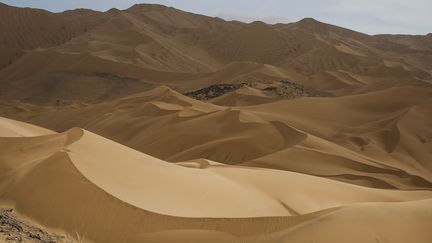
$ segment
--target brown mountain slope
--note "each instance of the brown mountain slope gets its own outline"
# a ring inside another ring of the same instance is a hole
[[[428,43],[429,36],[404,37],[390,36],[370,36],[305,18],[297,23],[270,25],[260,22],[248,24],[227,21],[186,12],[158,5],[136,5],[124,11],[113,9],[104,13],[81,9],[55,14],[33,9],[23,9],[4,6],[0,9],[4,17],[10,12],[24,13],[1,22],[14,28],[7,30],[7,43],[1,47],[8,51],[15,44],[19,50],[37,48],[43,41],[47,46],[62,44],[49,48],[26,51],[24,56],[0,70],[0,81],[3,87],[13,87],[13,82],[32,83],[34,87],[43,87],[45,83],[55,83],[64,79],[101,80],[99,73],[105,74],[102,83],[108,87],[117,80],[108,77],[121,77],[127,79],[142,80],[148,83],[161,83],[183,90],[195,89],[217,83],[239,83],[247,81],[269,82],[290,79],[314,88],[339,95],[388,88],[395,84],[410,85],[414,82],[422,85],[430,81],[430,62],[431,54]],[[20,47],[21,34],[18,25],[32,21],[28,46]],[[80,89],[58,83],[57,87],[67,92],[78,94]],[[39,98],[28,92],[16,92],[23,95],[13,97],[30,100]],[[74,96],[75,100],[89,100],[88,96]],[[43,95],[43,89],[36,92],[38,96]],[[40,25],[49,30],[40,32]],[[64,25],[66,30],[56,31]],[[134,93],[132,89],[123,92]],[[12,97],[2,96],[4,100]]]
[[[182,29],[204,29],[202,30],[225,28],[230,25],[233,26],[241,24],[237,22],[227,22],[219,18],[214,18],[192,13],[187,12],[177,9],[171,7],[167,7],[162,5],[152,4],[136,4],[131,7],[125,11],[147,22],[153,22],[152,24],[166,30],[174,31],[178,31]]]
[[[23,54],[23,51],[38,48],[45,48],[61,44],[85,31],[76,23],[60,16],[44,10],[25,8],[16,8],[0,3],[0,32],[2,33],[0,37],[0,69],[12,63]]]
[[[106,12],[101,12],[88,9],[75,9],[73,10],[68,10],[58,14],[59,15],[65,18],[75,22],[80,25],[82,29],[86,32],[97,27],[101,24],[102,24],[111,18],[117,11],[114,9],[110,10]]]

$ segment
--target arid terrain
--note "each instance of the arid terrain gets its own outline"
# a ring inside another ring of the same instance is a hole
[[[112,9],[105,12],[83,9],[54,13],[37,9],[12,7],[0,3],[0,155],[0,242],[77,242],[114,243],[123,242],[246,243],[303,242],[329,243],[342,242],[365,243],[432,243],[432,76],[432,35],[367,35],[307,18],[291,24],[245,23],[204,16],[160,5],[140,4],[124,10]]]

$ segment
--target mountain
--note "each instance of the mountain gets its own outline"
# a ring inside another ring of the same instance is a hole
[[[161,84],[168,85],[183,92],[220,83],[271,82],[287,79],[336,95],[358,93],[400,85],[430,85],[431,79],[431,46],[427,43],[431,36],[395,36],[387,35],[371,36],[320,22],[313,19],[304,19],[296,23],[270,25],[262,22],[244,23],[219,19],[186,12],[162,5],[140,4],[125,10],[112,9],[106,12],[79,9],[58,13],[4,6],[0,10],[1,16],[15,15],[2,23],[13,22],[2,27],[7,34],[5,44],[1,46],[6,50],[15,50],[17,58],[7,59],[11,63],[0,69],[0,81],[3,86],[18,92],[0,94],[3,99],[23,99],[50,102],[60,99],[59,95],[44,92],[40,87],[53,86],[62,93],[80,93],[81,88],[74,88],[69,82],[96,82],[104,91],[118,86],[119,79],[137,80],[131,89],[123,89],[122,94],[133,94],[135,89],[142,91]],[[79,101],[111,99],[118,97],[105,94],[92,97],[73,95],[67,99]],[[29,84],[34,87],[30,93],[23,89],[22,83]],[[26,33],[32,38],[23,38]],[[21,29],[20,24],[27,26]]]
[[[25,8],[19,8],[13,7],[0,3],[0,31],[2,34],[0,37],[0,69],[11,64],[28,51],[40,48],[46,48],[62,44],[76,36],[81,34],[85,31],[75,23],[58,15],[44,10]]]

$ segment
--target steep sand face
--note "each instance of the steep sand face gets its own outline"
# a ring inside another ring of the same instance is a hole
[[[80,126],[158,158],[175,162],[204,158],[226,164],[233,164],[293,171],[337,180],[370,187],[409,189],[423,189],[430,188],[432,180],[430,161],[431,156],[429,126],[431,119],[428,109],[432,90],[417,87],[405,88],[398,88],[358,95],[335,98],[305,98],[287,101],[278,101],[260,105],[231,108],[206,103],[186,97],[166,87],[160,87],[151,91],[130,96],[111,102],[94,105],[32,108],[28,111],[16,112],[14,116],[61,131],[76,126]],[[253,93],[249,92],[249,97],[254,98]],[[262,96],[257,96],[258,102]]]
[[[314,231],[318,222],[329,220],[326,233],[339,231],[348,222],[355,225],[360,238],[358,242],[375,242],[375,237],[361,232],[372,229],[365,222],[370,219],[377,223],[374,232],[384,240],[397,238],[385,227],[378,223],[405,215],[421,214],[421,218],[409,216],[410,220],[417,220],[418,227],[412,228],[409,221],[389,224],[392,229],[403,228],[402,239],[408,234],[415,234],[418,242],[427,242],[430,236],[426,231],[421,231],[430,220],[431,191],[405,191],[374,189],[291,172],[224,165],[211,162],[200,169],[169,163],[141,153],[81,129],[75,128],[63,133],[29,137],[37,134],[30,134],[0,139],[2,175],[0,180],[1,204],[14,206],[20,213],[44,225],[63,232],[85,242],[140,242],[144,241],[161,242],[178,237],[180,242],[195,240],[205,240],[209,242],[273,242],[278,239],[283,242],[295,239],[300,242],[311,239],[308,232]],[[8,120],[2,123],[2,130],[12,130],[18,133],[32,126]],[[332,242],[337,234],[321,238],[326,242]],[[361,214],[365,221],[352,221]],[[337,237],[348,237],[348,233]],[[383,214],[384,218],[376,215]]]
[[[334,212],[319,218],[318,220],[307,223],[288,231],[281,239],[291,242],[308,242],[312,241],[325,242],[381,242],[385,241],[394,242],[405,242],[409,241],[422,242],[428,242],[432,236],[426,229],[431,213],[429,206],[432,200],[421,200],[419,201],[389,204],[373,203],[348,207],[339,211]],[[394,220],[390,215],[398,214],[404,218],[403,222],[399,220]],[[336,233],[329,233],[336,228],[341,229]],[[368,228],[362,227],[366,224],[370,226]],[[381,229],[384,223],[386,229]]]
[[[21,122],[12,120],[5,118],[0,118],[0,136],[3,137],[24,137],[39,136],[43,135],[54,134],[54,132],[50,131],[50,130],[39,127]]]
[[[430,139],[428,129],[431,119],[429,112],[430,90],[417,88],[405,89],[399,88],[359,95],[336,98],[306,98],[290,101],[271,102],[263,105],[229,108],[193,100],[165,87],[96,105],[36,108],[26,104],[21,115],[32,114],[33,122],[46,124],[58,129],[80,125],[161,158],[182,162],[172,163],[146,155],[84,130],[75,128],[64,133],[57,134],[44,129],[7,119],[1,119],[0,188],[2,205],[15,207],[19,213],[39,223],[87,242],[189,242],[193,241],[220,242],[309,242],[312,238],[324,242],[351,241],[355,242],[404,241],[428,242],[431,236],[426,229],[431,221],[431,202]],[[213,159],[218,162],[198,158]]]
[[[421,151],[418,155],[413,154],[415,162],[411,159],[406,163],[398,164],[406,170],[424,170],[429,167],[427,160],[423,160],[424,153],[430,154],[429,145],[424,138],[416,140],[412,137],[420,136],[429,137],[425,131],[425,123],[430,121],[429,112],[425,111],[421,118],[415,111],[424,109],[432,94],[430,89],[414,88],[394,88],[394,89],[349,97],[343,97],[336,99],[317,99],[313,98],[301,99],[289,102],[281,102],[254,107],[253,110],[270,119],[280,119],[297,128],[308,131],[315,135],[343,145],[356,151],[384,161],[399,160],[407,155],[409,140]],[[290,115],[286,116],[270,112],[273,109],[286,109]],[[407,124],[409,120],[412,127],[408,128]]]

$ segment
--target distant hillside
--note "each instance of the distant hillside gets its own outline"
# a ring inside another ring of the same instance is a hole
[[[160,5],[145,4],[135,5],[125,10],[112,9],[106,12],[79,9],[57,13],[51,13],[43,10],[13,7],[2,4],[0,8],[0,31],[5,34],[0,37],[0,51],[2,55],[0,62],[0,84],[10,91],[0,92],[2,99],[53,100],[62,98],[59,94],[69,93],[68,100],[102,100],[117,97],[108,93],[122,85],[120,94],[129,94],[163,84],[185,92],[221,83],[234,84],[256,82],[269,83],[284,80],[292,80],[303,85],[337,95],[366,92],[395,86],[418,85],[431,85],[432,53],[431,36],[383,35],[371,36],[307,18],[295,23],[270,25],[262,22],[245,23],[224,20],[191,13]],[[81,96],[83,83],[102,91],[98,94]],[[46,93],[46,86],[55,87],[56,92]],[[134,85],[124,84],[128,80],[135,80]]]

